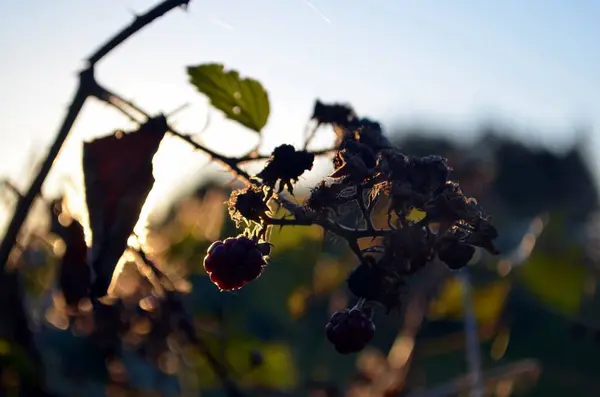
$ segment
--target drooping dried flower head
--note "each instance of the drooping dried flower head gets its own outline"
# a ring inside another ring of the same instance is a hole
[[[298,151],[291,145],[285,144],[275,148],[265,168],[256,175],[262,180],[264,185],[268,186],[271,190],[275,189],[276,184],[279,184],[278,192],[282,192],[286,187],[293,195],[293,187],[292,183],[297,181],[304,172],[312,169],[314,158],[314,153],[305,151]]]
[[[231,219],[235,221],[238,227],[246,220],[257,222],[261,222],[261,217],[265,215],[269,210],[269,209],[265,201],[265,194],[261,188],[256,186],[249,186],[248,188],[233,191],[228,202],[229,212]]]

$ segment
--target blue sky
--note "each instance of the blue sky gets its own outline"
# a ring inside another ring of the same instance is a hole
[[[528,138],[554,145],[572,141],[575,127],[598,128],[600,117],[600,2],[590,0],[568,1],[542,0],[471,1],[463,0],[314,0],[312,4],[304,0],[193,0],[187,13],[175,10],[141,32],[99,64],[96,75],[100,82],[153,112],[169,111],[186,102],[191,106],[177,117],[177,126],[188,132],[199,131],[210,113],[210,128],[199,137],[213,148],[234,154],[253,144],[255,137],[207,108],[205,99],[186,83],[185,66],[207,62],[219,62],[262,81],[271,96],[272,115],[264,134],[266,146],[285,141],[299,143],[315,98],[351,102],[361,114],[382,120],[387,127],[397,121],[431,120],[465,130],[491,117],[518,123]],[[24,187],[33,166],[32,160],[41,157],[52,138],[72,95],[83,59],[100,43],[131,20],[134,11],[141,12],[156,3],[149,0],[22,0],[0,2],[0,52],[3,56],[0,77],[0,174],[15,178]],[[108,107],[91,101],[86,105],[44,191],[54,194],[65,177],[80,178],[81,142],[130,125]],[[207,160],[173,137],[165,141],[156,160],[157,185],[151,200],[155,201],[203,172]],[[600,152],[600,139],[592,137],[590,151]]]

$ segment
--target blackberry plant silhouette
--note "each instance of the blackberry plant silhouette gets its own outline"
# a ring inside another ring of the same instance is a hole
[[[347,285],[358,300],[354,306],[334,313],[324,328],[324,336],[342,355],[361,351],[375,334],[374,316],[379,306],[387,313],[401,307],[401,297],[408,278],[435,260],[441,260],[453,271],[465,267],[478,247],[497,255],[494,243],[497,233],[489,217],[474,198],[466,197],[457,183],[451,180],[451,171],[446,159],[438,156],[415,157],[407,155],[390,143],[379,123],[359,116],[350,106],[316,101],[311,119],[312,127],[302,149],[286,143],[278,146],[268,155],[261,155],[254,147],[238,159],[221,154],[195,141],[193,136],[176,131],[165,115],[152,116],[135,104],[100,84],[94,75],[96,63],[129,37],[168,11],[188,4],[189,0],[165,0],[137,18],[89,57],[87,66],[79,75],[79,86],[47,157],[27,192],[21,195],[0,248],[0,265],[5,269],[23,223],[86,98],[94,97],[115,108],[140,125],[136,132],[121,131],[83,144],[83,167],[87,210],[92,237],[91,248],[87,248],[82,225],[75,219],[65,222],[66,213],[60,200],[52,202],[52,230],[65,241],[66,249],[61,261],[59,285],[67,308],[70,328],[92,322],[96,325],[90,337],[105,351],[107,362],[119,357],[120,339],[126,339],[140,321],[150,324],[152,329],[138,347],[141,354],[155,361],[167,347],[166,338],[173,334],[198,347],[230,396],[241,395],[226,365],[220,362],[197,334],[172,281],[154,263],[151,255],[141,247],[130,247],[129,242],[147,197],[154,184],[152,160],[164,136],[169,133],[188,143],[231,171],[246,186],[233,192],[227,203],[230,217],[238,226],[240,234],[214,242],[207,250],[202,266],[216,287],[224,292],[240,289],[249,282],[260,283],[260,275],[268,269],[269,254],[278,248],[270,243],[270,229],[291,226],[318,226],[344,240],[356,257],[356,267],[348,276]],[[220,64],[210,63],[186,68],[190,81],[224,116],[259,134],[268,121],[270,106],[268,93],[256,79],[244,78]],[[132,297],[110,304],[104,299],[109,292],[119,262],[132,262],[148,282]],[[312,169],[315,157],[332,154],[333,172],[317,184],[303,202],[296,200],[294,186],[301,176]],[[313,152],[307,148],[321,126],[326,126],[336,134],[334,147]],[[387,209],[386,227],[376,227],[372,217],[376,207],[382,205]],[[243,169],[247,163],[267,160],[264,168],[254,176]],[[36,382],[28,395],[37,395],[42,382]],[[22,301],[15,291],[14,301]]]
[[[450,180],[451,170],[445,158],[437,156],[413,157],[404,154],[387,139],[379,123],[359,118],[349,106],[337,104],[330,105],[316,101],[312,118],[316,126],[327,124],[333,127],[337,137],[333,160],[334,172],[314,187],[303,204],[292,200],[294,184],[303,173],[312,169],[315,153],[285,144],[274,149],[262,171],[246,180],[248,187],[233,192],[228,203],[230,217],[240,226],[246,226],[242,235],[215,242],[208,250],[203,265],[214,283],[223,291],[239,289],[268,270],[269,228],[273,227],[318,225],[344,239],[357,258],[357,266],[347,279],[348,288],[359,300],[354,307],[334,313],[326,327],[326,337],[340,353],[358,352],[372,339],[375,329],[373,318],[376,306],[382,306],[388,313],[401,305],[401,297],[407,278],[437,258],[453,270],[462,269],[471,259],[477,246],[494,254],[498,253],[493,242],[497,235],[489,217],[475,199],[464,196],[458,184]],[[387,228],[375,228],[371,215],[380,199],[387,202]],[[348,224],[343,208],[355,203],[361,214]],[[366,248],[359,248],[359,239],[370,239],[372,244]],[[288,215],[283,217],[275,216],[281,206]]]

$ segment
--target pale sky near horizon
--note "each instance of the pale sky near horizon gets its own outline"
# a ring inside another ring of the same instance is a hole
[[[270,93],[272,114],[265,131],[265,143],[270,146],[285,141],[299,144],[315,98],[350,102],[360,114],[382,120],[387,127],[398,121],[430,120],[466,130],[489,117],[515,122],[535,140],[558,144],[572,141],[574,129],[583,126],[596,130],[600,124],[600,1],[516,0],[496,1],[434,0],[227,0],[214,1],[192,0],[188,13],[176,9],[139,33],[98,65],[96,75],[100,82],[152,112],[169,111],[189,101],[190,107],[177,116],[177,125],[190,133],[203,127],[207,111],[206,100],[187,84],[185,66],[215,61],[260,80]],[[0,0],[0,51],[2,55],[0,79],[0,175],[16,179],[21,187],[27,184],[34,160],[40,158],[53,138],[75,88],[77,72],[83,65],[83,59],[107,38],[130,21],[134,11],[140,13],[155,4],[157,0]],[[66,176],[80,177],[77,170],[81,162],[81,142],[130,125],[106,106],[90,101],[83,110],[44,191],[53,193]],[[207,161],[183,143],[171,137],[165,141],[156,160],[157,185],[152,195],[154,201],[200,174]],[[209,129],[202,137],[209,146],[229,154],[240,153],[255,142],[253,135],[226,121],[213,110]],[[589,151],[600,152],[600,139],[593,135]]]

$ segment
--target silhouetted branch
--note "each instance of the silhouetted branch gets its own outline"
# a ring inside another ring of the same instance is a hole
[[[148,118],[150,117],[148,113],[132,102],[124,99],[118,95],[101,86],[96,81],[96,89],[93,95],[98,99],[114,107],[129,118],[131,120],[139,123],[143,122],[140,116]],[[238,159],[229,157],[216,152],[195,141],[188,135],[180,132],[173,127],[169,125],[168,130],[171,134],[183,140],[193,146],[193,147],[206,153],[213,159],[223,164],[247,183],[251,183],[251,176],[238,166]]]
[[[110,52],[120,45],[133,35],[160,17],[172,10],[178,7],[187,6],[191,0],[165,0],[143,14],[139,16],[137,16],[133,22],[118,33],[104,44],[87,59],[91,68]]]
[[[255,156],[249,155],[244,156],[238,159],[237,159],[239,164],[256,161],[262,161],[266,160],[270,158],[271,154],[260,154]],[[329,148],[315,151],[310,151],[316,155],[314,156],[319,156],[333,154],[338,148]]]

